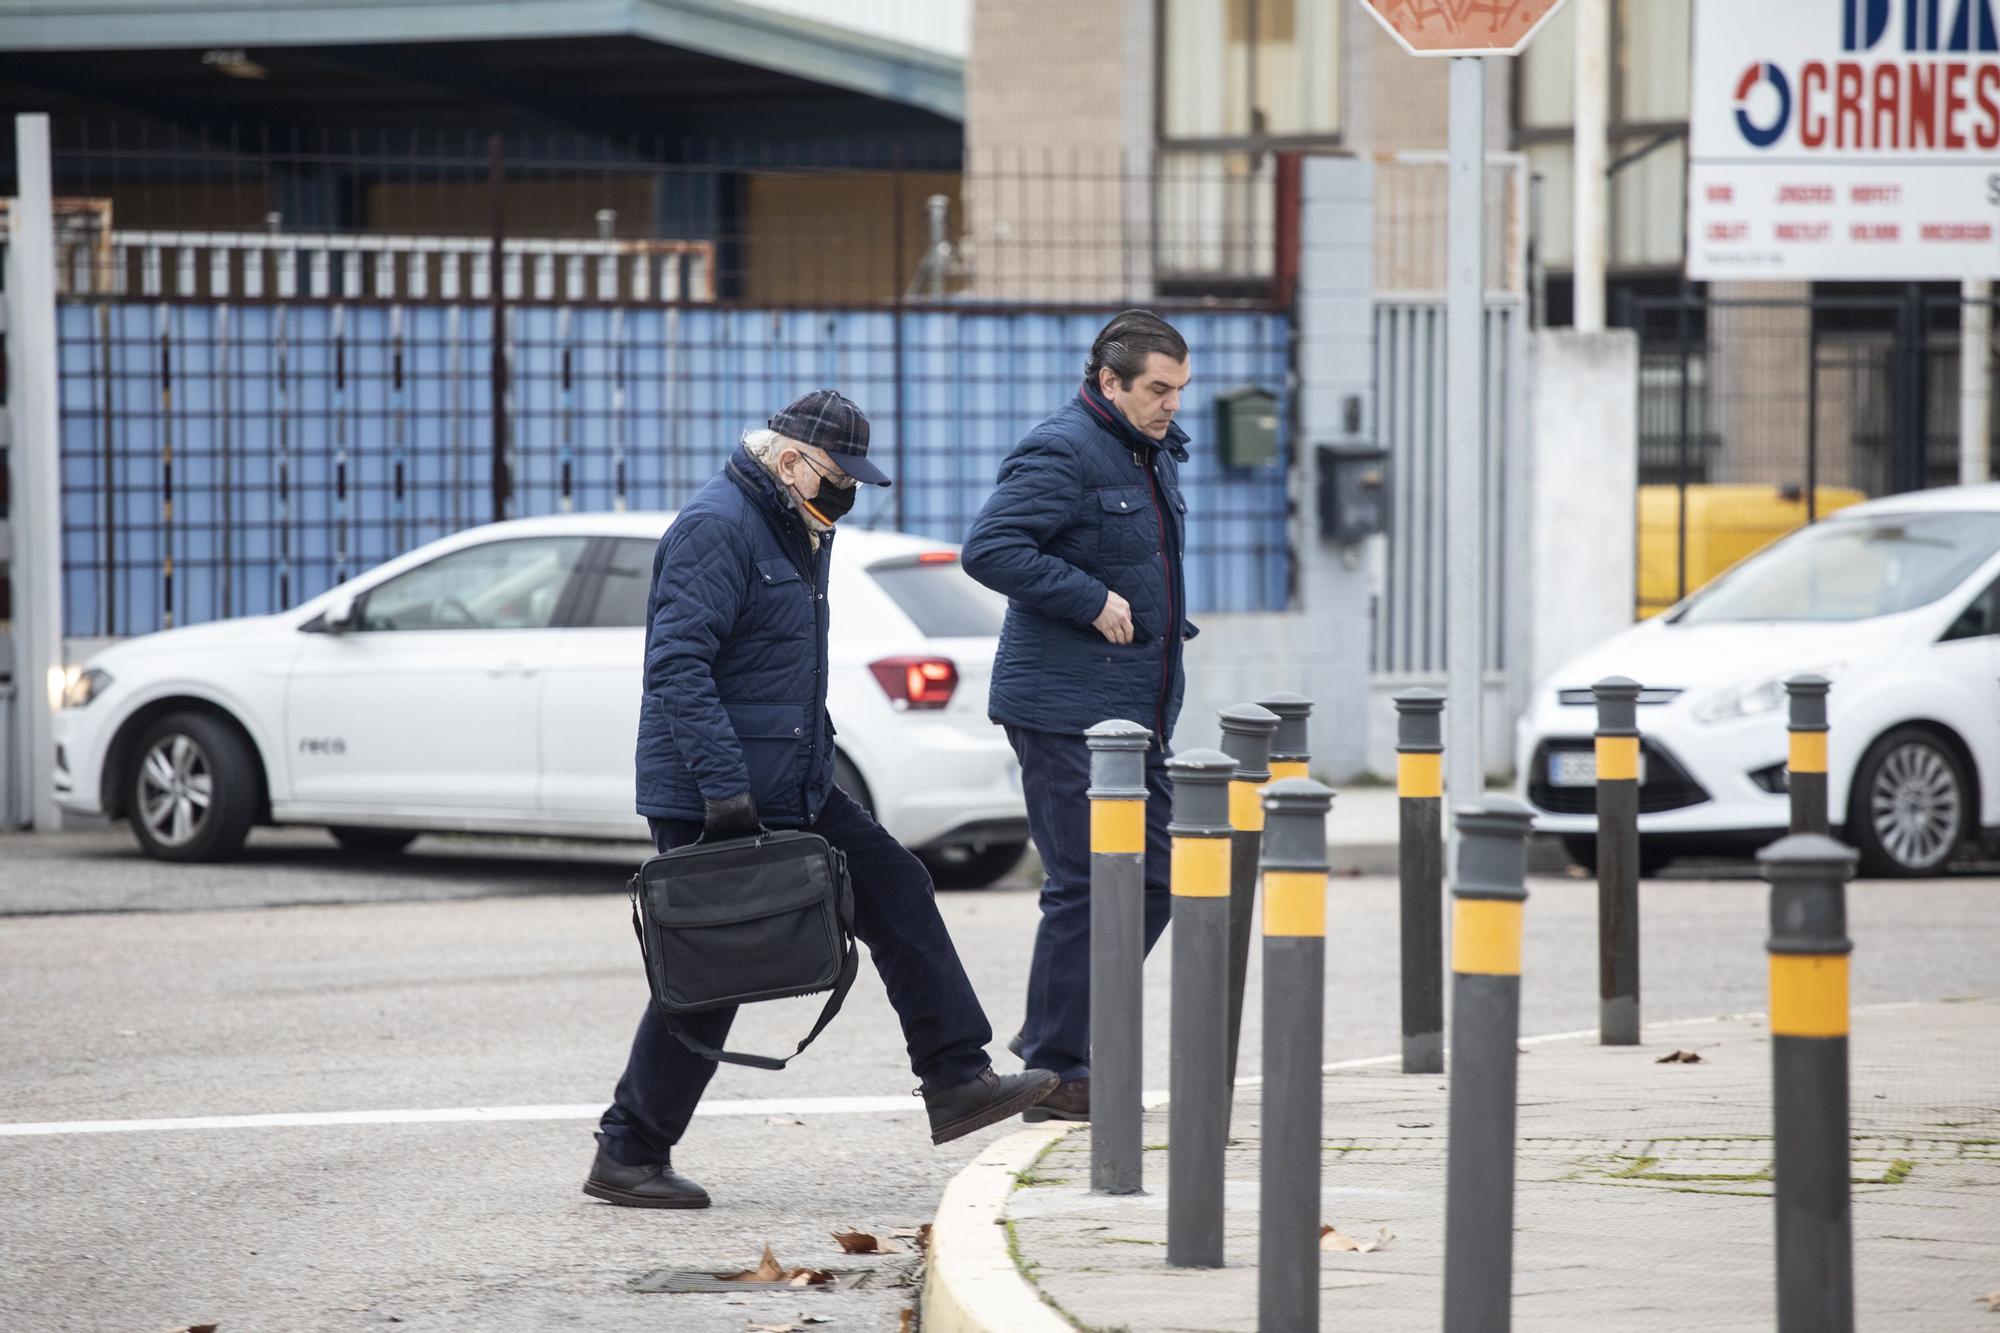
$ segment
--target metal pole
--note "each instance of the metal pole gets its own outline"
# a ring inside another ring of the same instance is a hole
[[[1170,1014],[1168,1265],[1174,1267],[1221,1267],[1223,1263],[1224,1161],[1232,1090],[1227,1078],[1226,989],[1228,972],[1229,856],[1228,785],[1236,769],[1235,761],[1217,750],[1193,750],[1168,761],[1174,784],[1171,865],[1174,925]]]
[[[1234,705],[1219,711],[1222,750],[1238,765],[1229,787],[1229,815],[1231,830],[1230,901],[1230,952],[1228,1025],[1228,1075],[1232,1085],[1239,1067],[1238,1057],[1250,942],[1255,923],[1255,905],[1264,814],[1259,792],[1272,777],[1269,766],[1271,744],[1280,723],[1278,714],[1255,704]]]
[[[1993,286],[1989,280],[1967,280],[1961,287],[1961,312],[1959,426],[1961,485],[1983,484],[1990,479],[1991,404],[1988,367],[1992,356]]]
[[[1125,719],[1099,723],[1084,734],[1091,753],[1091,909],[1090,1032],[1091,1036],[1091,1189],[1100,1194],[1134,1194],[1142,1191],[1142,1022],[1143,1012],[1145,811],[1147,796],[1145,765],[1151,732]]]
[[[491,440],[490,477],[492,522],[504,521],[511,492],[508,404],[508,355],[506,333],[504,163],[504,140],[497,133],[489,138],[488,178],[491,213],[491,243],[489,257]]]
[[[1830,814],[1828,796],[1828,695],[1831,682],[1819,675],[1805,675],[1786,681],[1789,704],[1789,736],[1787,782],[1790,800],[1790,833],[1830,834]]]
[[[13,421],[11,442],[14,611],[18,644],[14,664],[14,704],[22,738],[15,777],[24,792],[18,803],[32,827],[50,832],[60,827],[60,811],[55,804],[53,716],[64,686],[58,340],[55,288],[56,261],[49,117],[39,113],[15,116],[17,179],[6,283],[9,394]],[[12,821],[0,810],[0,827]]]
[[[1449,1084],[1444,1316],[1444,1333],[1503,1333],[1510,1325],[1514,1174],[1521,951],[1527,837],[1533,820],[1525,806],[1497,798],[1482,808],[1456,814],[1460,843],[1454,898],[1451,1075]]]
[[[1449,799],[1453,811],[1471,808],[1483,795],[1483,679],[1484,609],[1481,595],[1485,524],[1482,504],[1484,460],[1484,157],[1485,149],[1484,60],[1477,57],[1457,57],[1450,60],[1449,93],[1447,375],[1447,489],[1446,568],[1448,577],[1446,647],[1447,691],[1454,704],[1448,723]]]
[[[1612,677],[1594,684],[1599,729],[1595,736],[1600,997],[1600,1042],[1606,1045],[1636,1045],[1639,1041],[1639,837],[1640,743],[1635,714],[1641,686],[1625,677]]]
[[[1263,789],[1261,804],[1268,818],[1262,846],[1263,913],[1263,1089],[1260,1157],[1258,1327],[1294,1333],[1316,1333],[1319,1327],[1319,1246],[1322,1151],[1322,1062],[1327,873],[1326,819],[1335,793],[1308,778],[1278,781]]]
[[[1773,1054],[1774,1181],[1776,1212],[1778,1320],[1779,1333],[1851,1333],[1854,1327],[1851,1217],[1848,1043],[1849,1023],[1848,972],[1852,944],[1846,934],[1844,886],[1852,874],[1857,853],[1824,836],[1792,835],[1759,853],[1763,874],[1770,885],[1770,1026]]]
[[[1444,850],[1442,834],[1442,718],[1445,696],[1421,687],[1394,696],[1398,717],[1399,874],[1401,909],[1401,995],[1403,1072],[1432,1074],[1444,1072],[1442,897]]]
[[[1277,715],[1281,720],[1271,743],[1270,766],[1273,781],[1308,777],[1310,753],[1309,736],[1309,721],[1313,704],[1303,696],[1290,692],[1278,692],[1259,700],[1259,705]]]
[[[1609,104],[1610,0],[1573,0],[1574,25],[1573,233],[1573,326],[1577,333],[1600,333],[1605,328],[1605,285],[1609,180],[1607,168]]]

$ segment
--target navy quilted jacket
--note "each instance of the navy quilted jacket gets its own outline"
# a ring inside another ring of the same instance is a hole
[[[1152,728],[1158,740],[1170,737],[1182,703],[1184,642],[1198,632],[1188,623],[1182,574],[1186,505],[1177,480],[1188,436],[1175,424],[1161,443],[1136,430],[1094,387],[1085,383],[1073,400],[1031,431],[1002,462],[997,488],[980,511],[961,553],[963,567],[980,582],[1010,598],[989,693],[989,714],[995,721],[1034,730],[1075,734],[1107,719],[1124,718]],[[1133,607],[1134,643],[1114,646],[1092,626],[1110,589],[1120,593]]]
[[[654,557],[636,760],[638,813],[648,816],[700,821],[706,799],[722,799],[750,790],[763,822],[774,827],[807,825],[817,818],[833,786],[833,729],[826,710],[828,533],[813,553],[806,529],[773,478],[740,446],[720,473],[696,492],[662,537]]]

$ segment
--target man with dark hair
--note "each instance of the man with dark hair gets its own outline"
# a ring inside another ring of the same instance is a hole
[[[1170,784],[1165,763],[1183,692],[1183,643],[1197,632],[1187,619],[1182,565],[1186,506],[1177,480],[1188,436],[1174,421],[1190,376],[1187,345],[1175,329],[1148,310],[1128,310],[1114,317],[1096,336],[1076,396],[1024,438],[1002,463],[997,488],[979,513],[961,555],[967,573],[1010,599],[989,691],[989,715],[1004,726],[1022,766],[1030,830],[1045,867],[1042,909],[1029,980],[1026,1022],[1012,1049],[1031,1067],[1053,1070],[1064,1081],[1024,1119],[1089,1119],[1089,753],[1082,733],[1100,721],[1122,718],[1142,723],[1155,735],[1147,762],[1146,945],[1149,950],[1167,924]]]

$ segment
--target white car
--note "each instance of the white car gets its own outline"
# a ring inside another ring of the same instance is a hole
[[[420,547],[285,613],[180,628],[118,643],[73,672],[56,724],[56,797],[65,810],[128,818],[144,850],[165,860],[217,860],[236,853],[254,823],[324,825],[348,849],[377,855],[399,851],[425,830],[643,840],[646,823],[634,813],[634,763],[646,605],[654,550],[671,514],[629,513],[542,517],[473,528]],[[970,886],[1000,878],[1018,861],[1028,839],[1018,766],[1003,733],[986,719],[987,688],[1005,601],[964,575],[953,547],[913,536],[857,530],[839,534],[831,572],[828,706],[838,732],[837,779],[945,883]]]
[[[1842,510],[1752,556],[1681,604],[1570,661],[1539,687],[1517,730],[1517,773],[1540,830],[1560,834],[1574,859],[1591,865],[1595,842],[1592,683],[1615,674],[1642,684],[1641,860],[1649,873],[1678,854],[1746,852],[1781,836],[1788,824],[1786,679],[1814,672],[1829,678],[1829,803],[1835,832],[1861,852],[1864,874],[1938,874],[1956,851],[2000,828],[2000,484],[1895,495]]]

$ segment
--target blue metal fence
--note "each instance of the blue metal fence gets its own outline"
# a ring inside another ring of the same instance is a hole
[[[70,636],[119,635],[286,608],[421,543],[492,517],[491,310],[471,305],[157,302],[103,299],[65,302],[60,312],[66,621]],[[706,306],[517,306],[508,309],[509,516],[592,510],[672,508],[713,471],[738,436],[802,391],[832,383],[871,413],[877,449],[893,460],[899,485],[863,499],[853,522],[961,540],[1009,446],[1074,390],[1089,341],[1110,312],[747,309]],[[1225,469],[1213,453],[1212,394],[1247,383],[1288,394],[1290,319],[1279,313],[1234,310],[1171,314],[1192,348],[1194,379],[1182,415],[1196,442],[1185,476],[1190,500],[1188,583],[1194,611],[1282,609],[1289,597],[1288,438],[1274,465]]]

